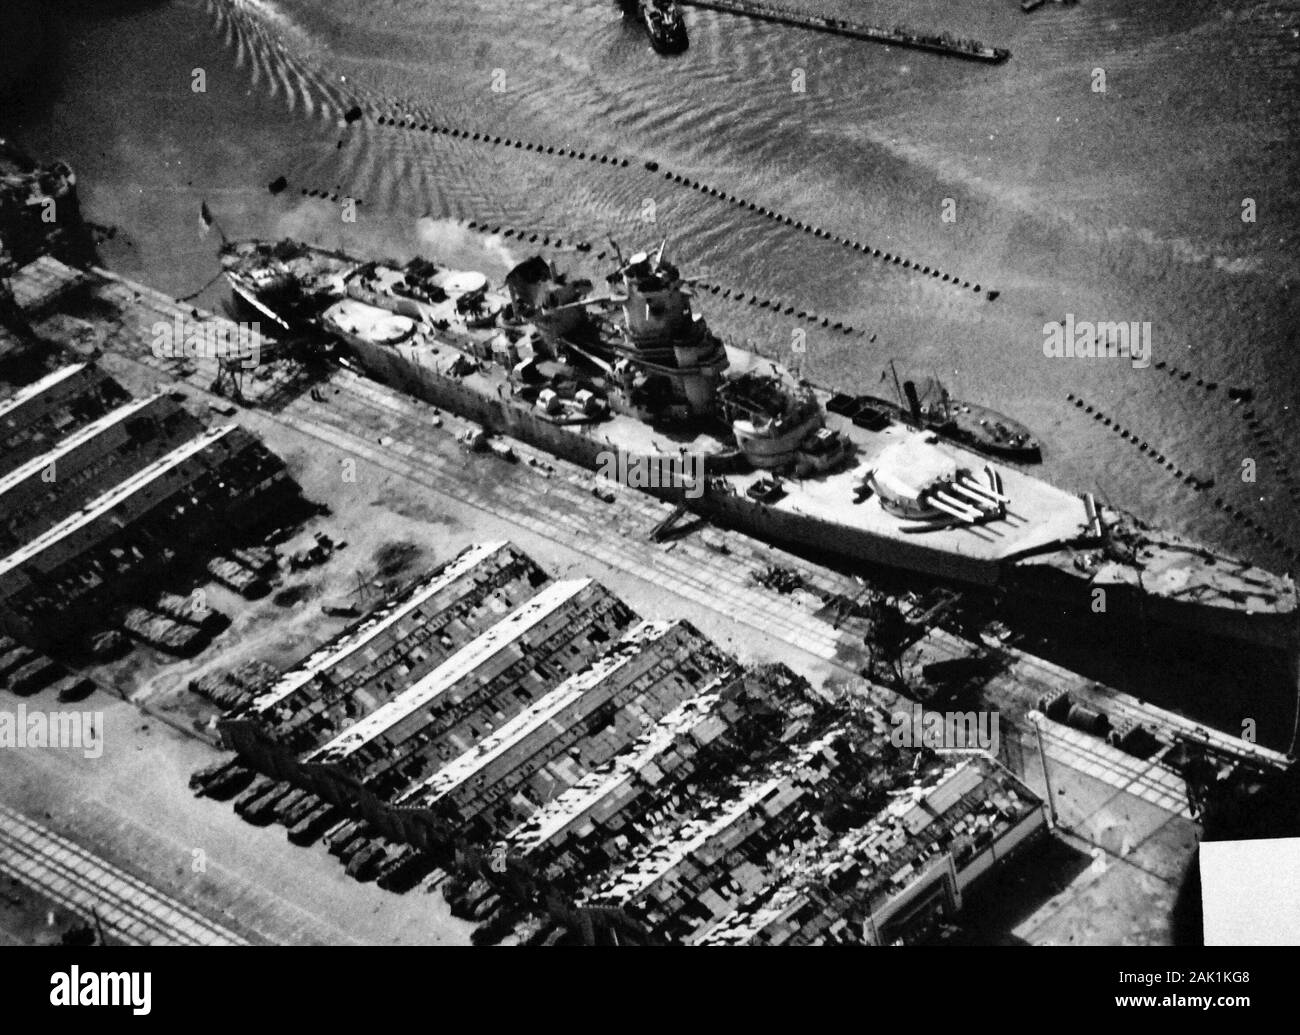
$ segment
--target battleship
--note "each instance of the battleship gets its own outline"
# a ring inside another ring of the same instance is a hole
[[[232,287],[279,281],[263,275],[276,249],[293,256],[313,286],[314,318],[295,310],[332,340],[351,363],[375,379],[508,436],[593,470],[660,468],[645,490],[764,541],[1040,602],[1066,621],[1111,620],[1130,628],[1154,623],[1279,649],[1294,657],[1300,642],[1295,581],[1156,527],[1085,494],[1066,491],[878,409],[870,420],[844,414],[830,391],[805,383],[774,362],[724,343],[693,308],[691,284],[659,249],[620,260],[606,296],[592,296],[590,281],[570,277],[539,255],[515,266],[496,291],[479,272],[453,270],[421,258],[406,264],[360,260],[340,274],[340,255],[303,245],[251,243],[229,245],[223,259]],[[253,291],[255,303],[275,309],[274,297]]]
[[[689,43],[684,18],[675,0],[621,0],[621,6],[625,16],[637,20],[645,29],[655,50],[665,54],[680,53],[687,49]]]

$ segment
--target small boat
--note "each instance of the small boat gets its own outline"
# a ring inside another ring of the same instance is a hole
[[[946,410],[927,414],[927,426],[941,435],[961,442],[979,451],[1024,463],[1036,463],[1042,461],[1041,444],[1022,423],[981,404],[949,399],[945,395]]]
[[[687,50],[689,43],[684,19],[676,0],[623,0],[622,5],[625,14],[638,20],[645,28],[655,50],[661,53],[678,53]]]
[[[930,430],[943,437],[984,453],[1022,463],[1036,463],[1042,460],[1041,443],[1023,424],[989,407],[952,398],[943,384],[934,378],[900,382],[891,362],[890,369],[898,395],[897,402],[868,395],[864,399],[893,411],[897,419]]]

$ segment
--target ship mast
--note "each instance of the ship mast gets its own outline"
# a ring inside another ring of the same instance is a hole
[[[935,373],[933,376],[935,387],[939,393],[940,401],[943,411],[943,419],[945,423],[951,421],[952,416],[949,393],[943,383]]]
[[[889,361],[889,366],[895,387],[896,393],[896,398],[901,409],[906,409],[906,405],[901,387],[895,367],[895,361],[891,358]]]

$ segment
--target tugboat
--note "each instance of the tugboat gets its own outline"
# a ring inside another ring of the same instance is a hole
[[[665,54],[685,52],[689,43],[684,19],[676,0],[623,0],[621,5],[626,16],[636,18],[645,28],[656,51]]]
[[[934,378],[900,381],[891,361],[890,369],[897,394],[897,401],[870,395],[856,397],[842,394],[834,396],[827,405],[831,411],[852,417],[854,407],[884,411],[892,419],[930,430],[942,437],[983,453],[1019,463],[1037,463],[1042,461],[1041,445],[1035,436],[1019,421],[980,404],[953,399],[944,385]]]

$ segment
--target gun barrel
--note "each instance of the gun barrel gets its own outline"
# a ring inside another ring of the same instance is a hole
[[[949,488],[949,494],[956,494],[956,497],[982,511],[995,511],[999,505],[996,500],[983,495],[960,483],[954,483]]]
[[[980,513],[968,504],[953,498],[943,493],[935,492],[930,495],[929,502],[940,510],[967,521],[973,521],[981,517]]]
[[[1004,504],[1010,502],[1007,496],[982,486],[970,479],[963,478],[958,480],[957,486],[967,492],[995,504]]]

